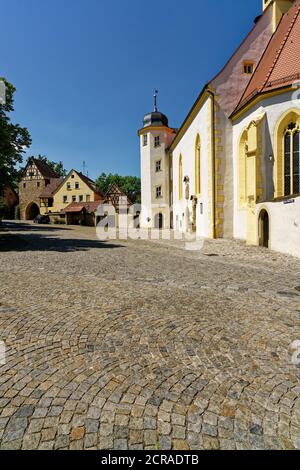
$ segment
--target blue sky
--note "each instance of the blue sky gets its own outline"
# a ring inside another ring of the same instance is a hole
[[[159,109],[167,115],[171,126],[176,127],[180,126],[204,84],[213,77],[224,64],[252,26],[254,18],[262,12],[261,0],[217,0],[210,2],[199,0],[165,0],[161,2],[143,2],[135,0],[0,0],[1,14],[0,76],[4,76],[17,87],[14,120],[29,128],[34,142],[28,154],[45,154],[50,160],[63,161],[67,169],[75,168],[80,170],[85,160],[91,177],[96,177],[102,172],[117,172],[124,175],[139,175],[139,143],[136,130],[142,126],[143,115],[152,110],[154,89],[159,88]]]

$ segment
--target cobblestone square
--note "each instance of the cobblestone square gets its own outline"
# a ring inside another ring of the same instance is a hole
[[[300,338],[300,260],[237,242],[223,240],[207,241],[202,251],[185,251],[181,242],[119,241],[102,243],[96,238],[95,229],[9,223],[0,232],[0,339],[6,345],[6,364],[0,367],[0,449],[145,449],[149,450],[254,449],[300,449],[300,367],[292,363],[292,343]]]

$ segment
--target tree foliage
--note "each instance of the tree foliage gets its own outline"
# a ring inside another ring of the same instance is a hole
[[[96,179],[96,184],[100,191],[105,195],[109,189],[111,185],[116,184],[124,193],[128,195],[132,202],[140,202],[141,186],[141,181],[139,177],[133,176],[123,176],[116,174],[109,174],[103,173]]]
[[[0,191],[1,193],[5,185],[13,185],[14,181],[17,177],[18,172],[16,166],[22,162],[24,153],[31,144],[31,139],[28,129],[22,127],[18,124],[12,124],[10,117],[10,113],[14,111],[14,94],[16,90],[15,87],[6,80],[0,78],[5,83],[6,91],[6,99],[5,103],[0,103]]]

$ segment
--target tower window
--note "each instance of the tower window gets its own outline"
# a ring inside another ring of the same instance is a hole
[[[243,68],[243,73],[247,75],[252,75],[254,71],[254,63],[249,61],[245,62],[244,61]]]
[[[162,198],[162,186],[158,186],[157,188],[156,186],[156,197],[157,199]]]
[[[143,136],[143,146],[147,146],[148,144],[148,136],[149,135],[145,134]]]
[[[155,136],[154,146],[157,147],[161,146],[160,145],[160,136]]]
[[[162,161],[160,160],[158,161],[156,161],[156,171],[157,173],[162,171]]]

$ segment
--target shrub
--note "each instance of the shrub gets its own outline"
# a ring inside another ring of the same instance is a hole
[[[16,220],[20,220],[21,216],[20,211],[20,207],[18,204],[15,208],[14,213],[14,219]]]
[[[54,220],[54,224],[57,225],[65,225],[66,223],[64,219],[55,218]]]

